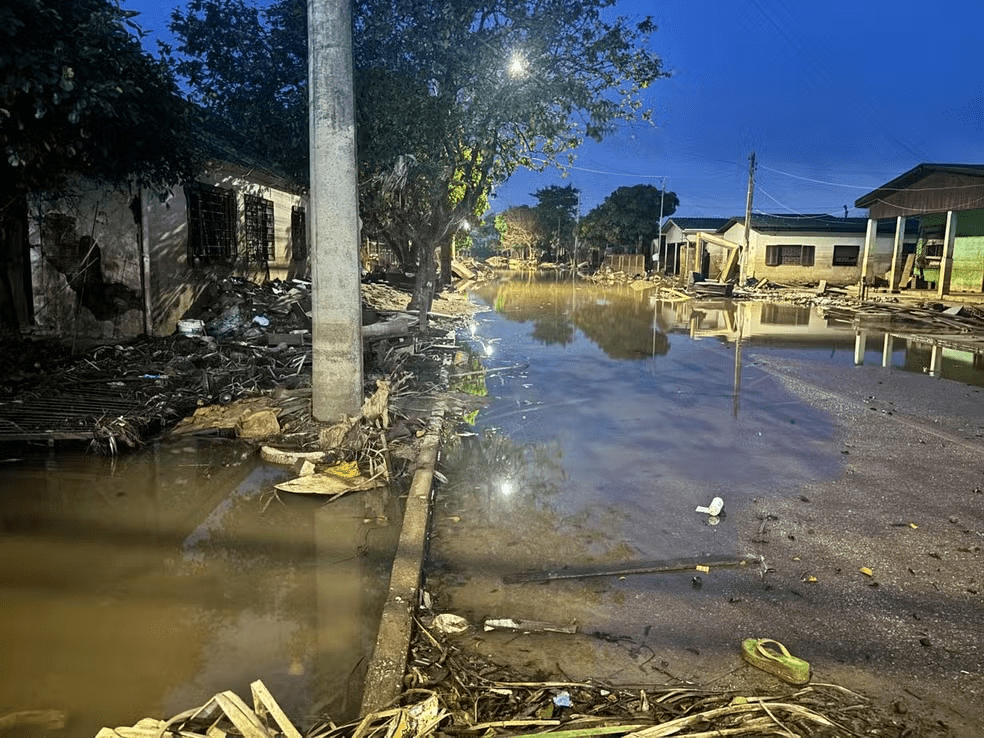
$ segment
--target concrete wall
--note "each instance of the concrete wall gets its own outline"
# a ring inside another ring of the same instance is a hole
[[[984,210],[957,212],[957,228],[953,250],[953,270],[950,282],[950,292],[981,292],[984,288]],[[945,226],[946,215],[942,212],[923,216],[924,226],[931,229],[935,228],[941,231]],[[939,271],[934,260],[934,267],[924,269],[924,278],[929,282],[935,284],[938,277]]]
[[[145,224],[151,261],[151,290],[154,333],[165,336],[175,331],[177,322],[198,296],[208,281],[231,274],[238,274],[259,282],[267,279],[286,279],[305,274],[306,262],[298,263],[292,259],[291,213],[294,206],[308,207],[306,197],[268,182],[260,183],[250,178],[245,170],[229,165],[215,165],[199,180],[204,184],[235,191],[237,220],[237,251],[242,255],[245,235],[245,216],[244,195],[251,194],[273,202],[274,232],[273,254],[269,262],[269,275],[237,259],[232,264],[210,263],[196,263],[189,261],[188,203],[184,190],[176,189],[164,204],[149,198],[145,204]]]
[[[770,279],[780,283],[815,283],[825,279],[830,285],[845,285],[856,284],[860,279],[865,237],[864,232],[835,234],[790,232],[776,234],[759,232],[753,228],[750,233],[749,252],[746,256],[745,276],[760,279]],[[815,248],[813,266],[789,265],[770,266],[766,264],[766,252],[769,245],[811,245]],[[890,271],[895,234],[883,233],[878,235],[870,256],[869,274],[882,278]],[[851,245],[859,247],[858,266],[833,266],[834,246]],[[726,239],[739,243],[743,236],[743,223],[734,225],[721,235]],[[914,240],[915,234],[907,234],[906,241]]]
[[[108,339],[139,334],[143,328],[143,306],[139,241],[140,235],[139,208],[134,201],[138,194],[93,187],[83,179],[73,179],[61,192],[36,194],[29,199],[28,213],[35,323],[42,331],[86,338]]]

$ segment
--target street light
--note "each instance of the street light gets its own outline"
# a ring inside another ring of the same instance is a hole
[[[526,76],[527,72],[527,63],[525,58],[520,52],[513,52],[507,67],[508,75],[513,78],[521,78]]]

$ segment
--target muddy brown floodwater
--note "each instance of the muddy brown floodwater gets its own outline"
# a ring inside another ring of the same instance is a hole
[[[472,296],[488,308],[476,315],[472,345],[484,358],[489,403],[441,457],[448,483],[438,490],[427,582],[437,610],[461,614],[477,627],[460,644],[547,678],[600,679],[619,686],[677,684],[773,690],[782,683],[740,660],[740,642],[747,637],[775,637],[813,665],[813,677],[864,693],[914,735],[984,735],[984,595],[984,375],[982,357],[918,336],[856,330],[809,307],[731,301],[662,301],[655,291],[516,277],[482,286]],[[553,572],[699,557],[755,559],[746,567],[546,581]],[[577,635],[481,630],[486,618],[511,618],[577,625]],[[725,514],[714,520],[694,509],[722,497]],[[542,581],[517,581],[517,574],[539,571]]]
[[[0,472],[0,714],[29,710],[62,710],[68,717],[68,738],[92,738],[101,726],[131,725],[145,717],[164,719],[202,703],[221,690],[249,695],[249,682],[261,678],[299,727],[325,714],[339,721],[357,717],[365,661],[372,648],[397,530],[398,513],[386,493],[377,491],[344,498],[326,506],[318,499],[284,494],[271,500],[271,484],[288,478],[289,470],[262,463],[254,451],[227,442],[164,442],[143,451],[117,459],[60,452],[49,455],[3,454]]]

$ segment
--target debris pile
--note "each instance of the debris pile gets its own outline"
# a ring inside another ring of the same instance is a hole
[[[866,697],[832,684],[816,684],[770,692],[758,691],[713,690],[688,684],[621,687],[597,682],[543,681],[493,663],[456,645],[451,638],[437,637],[422,625],[412,646],[407,678],[409,688],[405,695],[406,708],[436,697],[440,709],[432,721],[437,733],[448,735],[536,735],[573,737],[632,735],[638,738],[665,736],[756,735],[777,734],[798,736],[893,735],[912,725],[899,723],[893,715],[877,710]],[[349,735],[341,730],[333,735]]]

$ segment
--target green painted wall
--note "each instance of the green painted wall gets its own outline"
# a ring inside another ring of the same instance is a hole
[[[950,283],[951,292],[979,292],[984,290],[984,209],[958,212],[957,227],[953,255],[953,271]],[[945,227],[945,213],[925,215],[923,221],[924,226]],[[938,281],[938,269],[925,269],[925,279],[930,282]],[[917,247],[917,254],[921,254],[923,245],[921,240]]]

